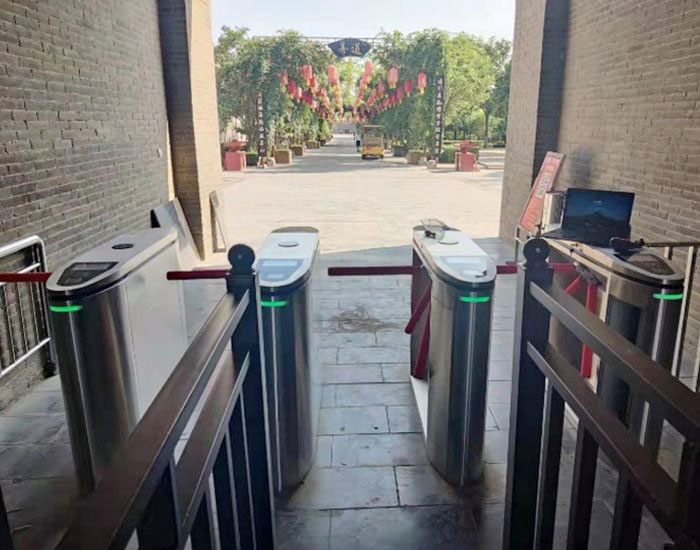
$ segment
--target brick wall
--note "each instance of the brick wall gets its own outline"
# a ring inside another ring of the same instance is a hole
[[[211,25],[211,15],[210,0],[192,0],[192,16],[190,48],[194,127],[197,138],[195,142],[199,169],[198,187],[204,211],[202,222],[203,245],[205,257],[213,253],[214,239],[212,229],[212,216],[209,195],[222,185],[222,163],[219,139],[219,127],[218,106],[215,83],[215,67]]]
[[[515,222],[520,216],[529,192],[529,187],[522,183],[531,181],[535,172],[534,163],[534,155],[537,125],[532,122],[537,118],[539,98],[540,76],[546,0],[518,0],[516,4],[516,23],[514,37],[507,137],[508,146],[506,150],[504,181],[501,209],[500,235],[505,239],[513,239]]]
[[[218,135],[219,131],[210,9],[210,0],[161,0],[159,4],[160,28],[163,51],[167,105],[173,156],[174,186],[176,194],[180,200],[201,258],[206,259],[213,253],[212,215],[209,199],[210,193],[221,185],[221,157]]]
[[[700,4],[694,0],[570,0],[570,12],[566,15],[568,32],[556,149],[568,155],[559,185],[635,191],[637,199],[632,223],[635,235],[650,240],[700,239],[700,41]],[[516,33],[511,97],[508,142],[508,153],[504,183],[504,203],[515,202],[517,206],[504,204],[501,225],[502,236],[509,239],[534,175],[528,171],[531,156],[534,173],[539,167],[530,137],[534,129],[547,123],[546,113],[533,112],[532,90],[537,85],[540,103],[546,92],[540,85],[537,65],[527,65],[533,62],[532,52],[542,45],[542,30],[536,11],[542,16],[541,2],[517,0]],[[693,363],[700,328],[700,279],[696,276],[684,363]],[[679,265],[685,266],[685,258],[679,254]]]
[[[0,5],[0,244],[31,234],[39,234],[47,244],[49,265],[53,267],[121,231],[149,225],[149,209],[168,198],[166,141],[167,124],[156,0],[27,0],[19,1],[1,0]],[[15,371],[0,383],[0,407],[39,376],[37,364]]]

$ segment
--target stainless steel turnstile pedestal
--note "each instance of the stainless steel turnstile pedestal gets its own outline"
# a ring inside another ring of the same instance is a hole
[[[671,369],[682,304],[684,276],[671,262],[653,249],[641,248],[629,253],[616,253],[612,249],[559,240],[548,240],[552,249],[569,260],[578,262],[590,270],[601,283],[603,294],[601,316],[609,326],[617,331],[665,368]],[[602,379],[598,385],[605,401],[639,436],[642,443],[655,454],[658,450],[663,424],[661,417],[650,410],[639,396],[630,395],[629,388],[622,380],[606,372],[602,365]]]
[[[116,451],[127,438],[169,376],[186,348],[187,340],[181,283],[166,281],[166,271],[178,269],[176,233],[161,229],[150,229],[122,235],[82,255],[54,272],[47,283],[50,314],[58,360],[72,449],[81,493],[85,494],[91,491]]]
[[[495,284],[496,266],[486,253],[462,233],[456,230],[448,229],[426,231],[424,226],[418,226],[413,233],[414,264],[420,264],[431,282],[430,322],[430,341],[427,365],[428,389],[427,404],[426,443],[429,459],[438,472],[450,483],[456,486],[465,486],[481,480],[483,469],[482,457],[484,440],[489,349],[492,309],[492,297]]]
[[[290,227],[276,230],[268,236],[259,251],[256,264],[260,279],[264,343],[272,461],[275,492],[279,494],[295,488],[305,477],[312,465],[316,441],[317,425],[320,408],[320,396],[314,374],[314,347],[312,341],[311,277],[319,245],[318,230],[308,227]]]

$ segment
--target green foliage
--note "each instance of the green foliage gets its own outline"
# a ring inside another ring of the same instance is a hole
[[[446,124],[451,124],[457,121],[466,114],[470,113],[481,106],[487,99],[495,78],[492,68],[491,59],[483,42],[479,39],[466,34],[461,33],[450,38],[447,44],[447,68],[446,117]]]
[[[498,103],[498,109],[505,99],[506,107],[508,90],[502,86],[507,81],[504,72],[509,68],[510,42],[506,40],[483,39],[463,33],[452,35],[433,29],[404,35],[398,31],[382,34],[383,42],[374,47],[373,54],[375,69],[370,89],[378,82],[385,79],[387,69],[394,66],[400,69],[400,82],[410,79],[415,83],[417,74],[422,71],[428,75],[428,90],[421,96],[415,93],[401,104],[379,115],[374,122],[384,125],[387,136],[403,139],[413,148],[432,148],[434,121],[434,108],[437,77],[442,74],[446,76],[445,124],[454,128],[468,128],[469,137],[483,137],[485,129],[484,112],[485,106]],[[500,95],[496,99],[496,90]]]
[[[455,153],[459,151],[459,147],[454,145],[444,145],[442,152],[439,157],[439,162],[444,163],[454,163]]]
[[[430,148],[433,137],[433,124],[436,89],[435,83],[438,75],[445,74],[445,56],[446,44],[449,38],[448,33],[432,29],[405,35],[398,31],[382,34],[383,41],[374,47],[373,54],[375,68],[370,89],[381,80],[386,80],[386,71],[393,66],[400,70],[400,84],[410,78],[414,84],[414,91],[410,97],[400,104],[377,116],[376,123],[384,126],[386,136],[405,140],[410,148],[425,149]],[[425,72],[428,78],[428,87],[424,95],[417,94],[416,81],[419,72]]]
[[[445,122],[459,137],[483,138],[488,124],[488,132],[494,140],[505,140],[510,74],[510,42],[506,40],[483,39],[463,33],[452,35],[436,29],[405,34],[397,31],[383,34],[371,52],[374,68],[368,92],[381,81],[386,81],[387,69],[397,67],[400,72],[400,84],[409,78],[414,82],[413,94],[402,103],[379,115],[372,123],[383,125],[387,138],[403,140],[412,149],[431,149],[434,132],[434,111],[437,77],[443,74],[446,79]],[[290,79],[302,82],[301,67],[309,62],[314,68],[317,82],[328,89],[327,68],[332,62],[337,66],[345,106],[354,104],[354,96],[364,67],[364,61],[350,58],[338,61],[324,45],[306,39],[297,32],[283,31],[272,37],[249,37],[247,28],[224,28],[215,49],[220,120],[223,124],[234,118],[251,143],[257,142],[255,126],[255,98],[259,90],[264,93],[266,107],[265,118],[274,145],[331,139],[330,126],[304,104],[292,101],[280,85],[280,75],[287,70]],[[428,87],[424,95],[417,94],[416,79],[419,72],[425,72],[428,78]]]
[[[265,99],[265,116],[268,129],[275,137],[275,141],[282,142],[292,135],[294,140],[306,140],[316,136],[318,116],[307,106],[291,100],[280,84],[280,76],[287,70],[290,79],[302,82],[301,68],[305,63],[314,66],[316,80],[320,85],[328,87],[327,68],[333,59],[332,53],[322,45],[305,39],[301,34],[293,31],[284,31],[273,37],[248,37],[248,29],[223,27],[215,52],[220,121],[224,123],[233,118],[239,120],[241,129],[253,143],[257,141],[255,125],[255,107],[257,91],[262,91]]]
[[[353,58],[346,58],[342,60],[337,60],[335,64],[337,68],[340,82],[341,93],[344,105],[351,105],[354,103],[355,95],[359,81],[364,71],[364,61]]]
[[[491,95],[491,99],[493,104],[493,113],[494,115],[503,119],[507,119],[508,113],[508,106],[510,91],[511,63],[509,60],[503,69],[503,71],[496,77],[495,85]]]

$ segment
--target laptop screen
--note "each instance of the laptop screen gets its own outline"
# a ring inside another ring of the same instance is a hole
[[[627,227],[630,222],[634,201],[635,193],[570,188],[567,192],[566,202],[562,225],[566,229],[576,229],[585,228],[594,229]]]

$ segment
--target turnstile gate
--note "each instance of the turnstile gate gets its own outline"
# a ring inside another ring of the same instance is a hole
[[[318,230],[310,227],[288,227],[275,230],[265,240],[258,253],[256,267],[259,273],[265,356],[269,428],[275,492],[279,494],[294,488],[303,480],[311,467],[315,448],[318,418],[320,410],[320,395],[315,378],[314,351],[312,332],[311,278],[319,246]]]
[[[414,277],[430,284],[429,345],[426,368],[428,389],[425,433],[428,456],[435,469],[450,483],[457,486],[463,486],[479,481],[482,476],[490,334],[491,330],[492,302],[497,267],[489,256],[462,232],[449,228],[440,222],[434,221],[414,228],[413,237],[414,265],[421,267]],[[421,331],[412,332],[412,354],[416,355]]]
[[[604,299],[602,316],[607,324],[649,355],[653,360],[669,370],[672,366],[684,290],[684,275],[666,258],[653,249],[642,247],[626,251],[616,251],[612,249],[565,241],[549,240],[550,246],[560,254],[582,264],[601,280]],[[627,384],[612,375],[606,375],[604,365],[599,388],[606,401],[640,438],[643,443],[653,452],[658,451],[663,422],[661,418],[648,408],[640,397],[631,395]]]
[[[179,268],[175,232],[161,229],[150,229],[122,235],[82,255],[55,271],[47,282],[50,316],[57,354],[72,449],[81,493],[91,492],[118,447],[126,440],[173,370],[187,345],[187,338],[181,282],[166,281],[165,272]]]

